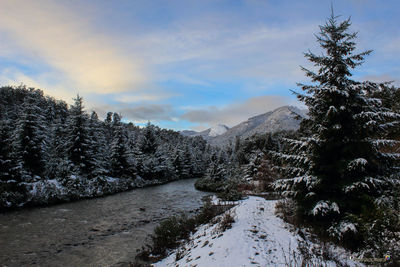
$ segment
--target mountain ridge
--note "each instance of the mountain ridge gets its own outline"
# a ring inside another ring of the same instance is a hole
[[[297,118],[307,118],[306,111],[294,106],[283,106],[274,110],[248,118],[248,119],[230,128],[222,124],[218,125],[226,127],[226,131],[221,131],[214,135],[210,134],[213,128],[208,129],[200,132],[192,131],[182,131],[181,134],[189,136],[201,136],[211,144],[219,146],[227,144],[232,141],[238,136],[243,139],[251,136],[257,134],[269,132],[273,133],[283,130],[298,130],[301,121]]]

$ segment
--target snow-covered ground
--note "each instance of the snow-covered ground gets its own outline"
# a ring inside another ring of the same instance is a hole
[[[199,267],[208,266],[228,267],[239,266],[301,266],[302,258],[299,249],[304,248],[308,250],[314,248],[314,252],[319,249],[318,244],[315,244],[310,241],[306,241],[293,231],[289,225],[275,215],[275,209],[276,201],[272,201],[257,197],[249,197],[238,205],[230,210],[235,219],[231,229],[221,232],[219,224],[201,226],[196,233],[194,233],[186,244],[163,260],[154,264],[154,266],[195,266]],[[325,266],[335,266],[343,264],[350,266],[363,266],[361,263],[349,260],[350,254],[343,249],[330,245],[330,249],[331,253],[340,263],[330,260],[323,260],[322,257],[318,258],[315,253],[309,265],[314,266],[318,266],[322,264]]]

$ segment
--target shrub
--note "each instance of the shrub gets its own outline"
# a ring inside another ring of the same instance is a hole
[[[157,254],[164,254],[166,249],[171,249],[177,247],[180,239],[186,239],[189,235],[195,229],[196,225],[195,219],[191,218],[188,218],[184,215],[170,217],[163,221],[156,227],[154,231],[153,242],[153,252]]]
[[[224,201],[236,201],[242,199],[243,197],[242,193],[238,190],[239,186],[239,181],[235,179],[230,179],[230,180],[226,182],[221,192],[218,193],[217,196]]]
[[[167,249],[175,248],[179,245],[182,240],[188,239],[191,233],[195,231],[196,227],[202,224],[208,223],[215,217],[223,213],[225,209],[219,206],[212,205],[210,197],[208,197],[203,200],[203,205],[199,213],[192,217],[188,217],[183,214],[177,216],[173,216],[168,218],[160,223],[155,229],[152,238],[153,246],[150,253],[157,255],[164,255]]]
[[[224,232],[226,230],[231,228],[233,223],[235,222],[234,215],[233,213],[232,215],[232,211],[227,211],[226,213],[222,215],[221,220],[219,223],[218,231]]]
[[[281,218],[285,221],[296,226],[299,225],[300,221],[300,217],[298,215],[296,203],[291,199],[286,198],[277,202],[276,206],[275,207],[275,212],[277,216]]]

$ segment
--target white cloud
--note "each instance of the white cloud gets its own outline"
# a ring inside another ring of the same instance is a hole
[[[392,77],[391,75],[385,74],[381,74],[379,75],[368,75],[361,77],[361,80],[364,81],[382,82],[393,82],[393,85],[398,86],[400,86],[400,79],[398,78]]]
[[[14,68],[9,68],[7,69],[3,69],[0,73],[0,86],[9,85],[14,86],[18,86],[22,84],[29,87],[33,87],[38,89],[42,89],[47,94],[52,97],[66,101],[67,103],[71,103],[72,99],[80,91],[73,90],[74,86],[69,86],[65,83],[61,84],[53,84],[50,82],[59,78],[59,74],[55,73],[49,73],[33,76],[29,76]]]
[[[168,104],[150,104],[130,105],[122,103],[114,106],[106,105],[99,105],[91,109],[95,110],[103,119],[108,111],[120,113],[124,119],[130,121],[139,123],[143,123],[149,121],[153,122],[168,121],[175,121],[176,117],[174,108]]]
[[[316,47],[313,33],[318,30],[317,25],[311,23],[278,27],[274,26],[260,25],[231,26],[228,21],[221,21],[213,17],[199,18],[200,22],[195,20],[182,24],[174,25],[164,30],[142,34],[135,43],[134,47],[144,52],[146,56],[152,63],[162,68],[164,72],[162,77],[176,75],[176,69],[187,67],[180,76],[186,78],[191,75],[186,82],[190,84],[194,81],[198,84],[207,86],[208,80],[245,79],[255,79],[267,82],[293,82],[305,76],[300,70],[299,65],[304,64],[305,60],[302,53],[308,49]],[[180,81],[185,82],[185,78]]]

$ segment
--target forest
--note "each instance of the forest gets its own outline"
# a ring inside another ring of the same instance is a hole
[[[123,122],[120,114],[108,112],[103,122],[94,111],[89,115],[83,105],[83,99],[78,95],[74,100],[74,105],[68,106],[66,102],[44,95],[43,91],[25,86],[10,87],[5,86],[0,88],[0,209],[7,209],[25,206],[47,204],[106,195],[138,187],[163,183],[178,179],[201,177],[206,171],[213,149],[200,137],[184,137],[175,131],[162,129],[149,123],[143,128]]]

